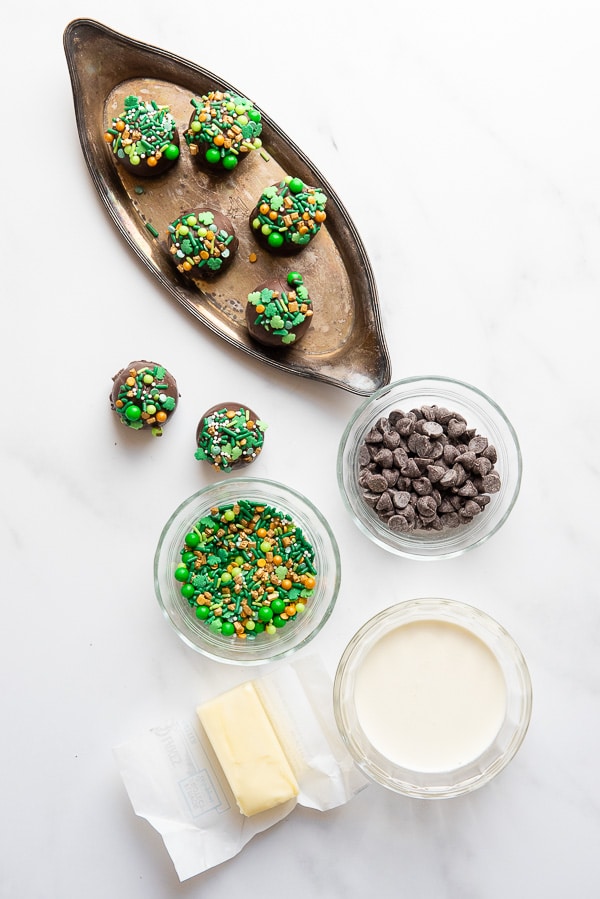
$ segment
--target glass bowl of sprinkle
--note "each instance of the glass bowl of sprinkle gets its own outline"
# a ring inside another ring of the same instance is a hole
[[[332,612],[340,588],[340,558],[336,540],[324,516],[305,496],[278,482],[257,478],[235,477],[204,487],[181,503],[164,526],[154,556],[154,578],[156,597],[167,620],[187,645],[206,656],[226,663],[252,665],[280,659],[303,647],[320,631]]]
[[[494,400],[470,384],[440,376],[422,376],[396,381],[378,390],[358,407],[348,424],[339,445],[337,465],[338,484],[345,504],[359,529],[383,549],[401,556],[422,560],[448,559],[472,549],[489,539],[507,519],[517,499],[521,484],[522,462],[518,438],[508,418]]]

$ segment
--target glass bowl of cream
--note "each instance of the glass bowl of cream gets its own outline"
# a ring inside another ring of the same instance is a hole
[[[486,613],[472,606],[446,598],[421,598],[400,603],[382,611],[365,623],[350,641],[339,662],[334,683],[334,705],[337,727],[355,763],[370,779],[397,793],[418,798],[446,798],[461,795],[483,786],[505,768],[520,747],[528,729],[532,706],[531,680],[524,656],[508,632]]]

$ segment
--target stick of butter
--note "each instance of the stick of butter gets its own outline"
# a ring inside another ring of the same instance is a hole
[[[197,713],[222,768],[242,814],[248,816],[270,809],[297,796],[299,791],[297,781],[282,748],[276,733],[252,682],[247,682],[197,707]]]

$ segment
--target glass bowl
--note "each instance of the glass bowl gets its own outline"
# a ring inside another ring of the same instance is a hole
[[[180,504],[168,520],[161,533],[154,559],[154,580],[157,599],[167,620],[186,644],[206,656],[226,663],[252,665],[280,659],[306,645],[321,629],[332,612],[338,594],[341,577],[339,551],[334,535],[320,511],[305,497],[291,488],[270,480],[246,477],[239,477],[217,482],[200,490]],[[175,579],[174,572],[181,563],[181,553],[186,537],[200,518],[208,514],[211,508],[233,504],[241,500],[268,505],[290,516],[314,550],[314,566],[317,572],[313,595],[305,601],[304,611],[270,635],[266,630],[241,639],[235,635],[227,636],[212,630],[205,621],[199,620],[189,602],[181,593],[182,584]]]
[[[445,377],[423,376],[399,380],[381,388],[360,405],[347,425],[339,445],[337,465],[338,483],[343,500],[359,529],[379,546],[401,556],[423,560],[433,560],[457,556],[489,539],[505,522],[513,507],[519,493],[522,470],[521,452],[515,431],[504,413],[493,400],[471,385]],[[391,529],[366,500],[358,479],[360,471],[359,456],[366,437],[378,422],[397,410],[407,413],[425,406],[436,406],[442,411],[456,412],[466,421],[467,426],[495,447],[497,458],[493,465],[500,478],[499,492],[488,493],[489,503],[467,523],[435,530],[400,531]]]
[[[460,602],[438,597],[409,600],[382,611],[363,625],[349,643],[340,660],[334,682],[334,709],[338,729],[357,766],[373,781],[397,793],[418,798],[447,798],[468,793],[487,783],[510,763],[525,737],[531,716],[532,694],[530,677],[523,655],[506,630],[482,611]]]

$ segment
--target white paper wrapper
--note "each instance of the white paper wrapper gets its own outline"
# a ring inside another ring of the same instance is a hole
[[[154,728],[137,738],[113,749],[120,773],[136,814],[146,819],[161,835],[181,882],[236,855],[255,834],[267,829],[288,815],[297,803],[323,811],[342,805],[359,792],[368,783],[354,765],[339,737],[333,714],[331,682],[318,657],[310,656],[280,666],[266,674],[253,678],[254,684],[276,729],[301,789],[297,799],[251,817],[245,817],[240,813],[225,777],[194,710],[188,720],[173,721]],[[213,697],[199,697],[198,705]]]

